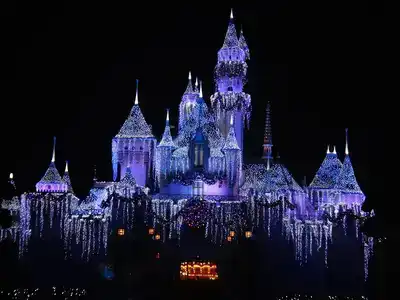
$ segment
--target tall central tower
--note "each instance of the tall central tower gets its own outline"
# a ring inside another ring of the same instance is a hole
[[[225,138],[228,136],[230,125],[231,116],[233,117],[234,127],[236,138],[239,146],[243,154],[243,133],[245,120],[249,126],[251,111],[251,99],[250,95],[243,92],[243,88],[246,82],[247,70],[247,66],[246,62],[249,58],[249,50],[242,30],[238,38],[236,30],[232,11],[231,10],[230,20],[224,42],[222,47],[218,52],[217,64],[214,71],[215,85],[216,91],[211,97],[211,104],[220,130]]]

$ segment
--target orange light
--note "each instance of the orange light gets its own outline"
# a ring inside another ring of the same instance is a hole
[[[228,242],[231,242],[232,241],[232,237],[230,236],[227,237]]]
[[[251,238],[252,236],[252,232],[250,231],[246,231],[245,234],[246,239],[247,238]]]
[[[161,237],[160,234],[156,234],[155,236],[155,240],[160,240]]]
[[[117,234],[120,236],[124,236],[125,232],[125,229],[121,228],[119,230],[118,228]]]
[[[155,231],[154,228],[149,228],[148,233],[150,234],[148,235],[153,235]]]
[[[234,237],[235,236],[235,232],[234,231],[230,231],[229,235],[231,236],[229,237]]]

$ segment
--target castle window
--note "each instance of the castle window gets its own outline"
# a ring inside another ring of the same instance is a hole
[[[204,155],[203,144],[197,144],[195,145],[194,154],[194,166],[197,167],[203,167],[204,161],[203,157]]]

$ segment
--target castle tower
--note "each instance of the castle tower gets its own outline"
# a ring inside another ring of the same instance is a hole
[[[73,193],[73,191],[70,178],[68,168],[68,161],[66,161],[65,169],[63,177],[63,181],[67,184],[68,188],[68,192]]]
[[[153,166],[153,162],[156,140],[152,133],[151,126],[147,124],[139,106],[138,93],[138,79],[136,85],[136,91],[135,102],[128,117],[121,128],[118,134],[112,139],[112,154],[113,176],[114,181],[124,178],[128,166],[129,165],[133,176],[136,180],[137,184],[141,186],[148,184],[152,173]]]
[[[42,178],[36,185],[36,191],[39,192],[58,193],[63,192],[67,192],[68,188],[67,184],[64,182],[59,173],[55,165],[55,153],[56,139],[54,136],[53,147],[53,152],[51,162],[47,170]]]
[[[266,112],[265,130],[264,135],[263,154],[262,159],[266,161],[267,165],[269,166],[272,159],[272,145],[273,147],[272,140],[272,133],[271,116],[271,112],[270,103],[269,102],[267,103]]]
[[[222,150],[224,152],[225,156],[226,169],[228,182],[230,186],[233,186],[237,188],[241,178],[242,160],[241,161],[242,154],[235,135],[234,124],[234,117],[235,116],[231,115],[230,126],[229,132]]]
[[[247,44],[244,39],[243,32],[241,34],[242,37],[238,39],[233,17],[233,14],[231,10],[230,20],[222,48],[218,52],[217,64],[215,67],[214,74],[216,91],[211,97],[211,103],[220,130],[223,136],[227,138],[229,131],[231,114],[234,118],[234,129],[239,148],[243,151],[243,133],[245,120],[249,123],[251,111],[251,96],[243,92],[243,87],[246,83],[247,69],[246,59],[249,59]]]
[[[335,147],[333,152],[330,151],[330,147],[328,146],[325,158],[309,186],[310,198],[315,203],[321,204],[330,203],[332,199],[330,199],[332,192],[333,192],[342,168],[342,162],[338,159]]]
[[[181,102],[179,106],[179,125],[178,127],[179,131],[181,130],[184,125],[185,121],[187,121],[190,117],[190,115],[194,108],[199,91],[198,90],[198,81],[196,77],[196,81],[195,88],[194,87],[193,89],[191,72],[189,70],[188,80],[188,84],[186,89],[182,97]]]
[[[162,186],[162,180],[166,178],[171,171],[172,161],[172,152],[176,147],[173,141],[171,134],[169,122],[169,110],[167,110],[166,119],[166,123],[164,132],[162,138],[160,142],[157,146],[156,153],[156,175],[159,182]]]
[[[345,159],[336,183],[335,188],[339,193],[339,200],[338,198],[339,203],[344,203],[351,207],[354,204],[361,205],[365,198],[365,196],[358,184],[354,171],[350,158],[349,154],[348,141],[348,131],[346,128]]]

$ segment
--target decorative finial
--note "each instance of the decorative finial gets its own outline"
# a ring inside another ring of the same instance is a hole
[[[140,80],[136,79],[136,92],[135,101],[135,105],[138,105],[139,104],[138,99],[138,85],[139,81]]]
[[[345,131],[346,137],[345,150],[345,154],[347,155],[349,154],[348,143],[348,128],[346,128]]]
[[[233,114],[232,112],[230,119],[230,125],[233,126]]]
[[[203,98],[202,83],[202,81],[200,81],[200,86],[199,97],[202,98]]]
[[[9,178],[10,179],[12,180],[13,178],[13,173],[10,173]]]
[[[65,173],[68,173],[68,161],[66,161],[65,169]]]
[[[192,79],[191,72],[190,70],[189,72],[188,79],[191,80]]]
[[[330,154],[331,153],[330,150],[330,146],[328,144],[327,148],[327,152],[325,153]]]
[[[230,18],[231,19],[233,19],[233,9],[231,7]]]
[[[54,137],[53,140],[53,151],[51,163],[52,161],[54,164],[55,160],[55,151],[56,141],[56,137]]]
[[[332,153],[334,154],[338,154],[336,152],[336,147],[335,145]]]
[[[166,118],[166,122],[168,126],[169,124],[169,109],[167,109]]]
[[[195,85],[197,88],[198,84],[198,77],[196,76]]]

